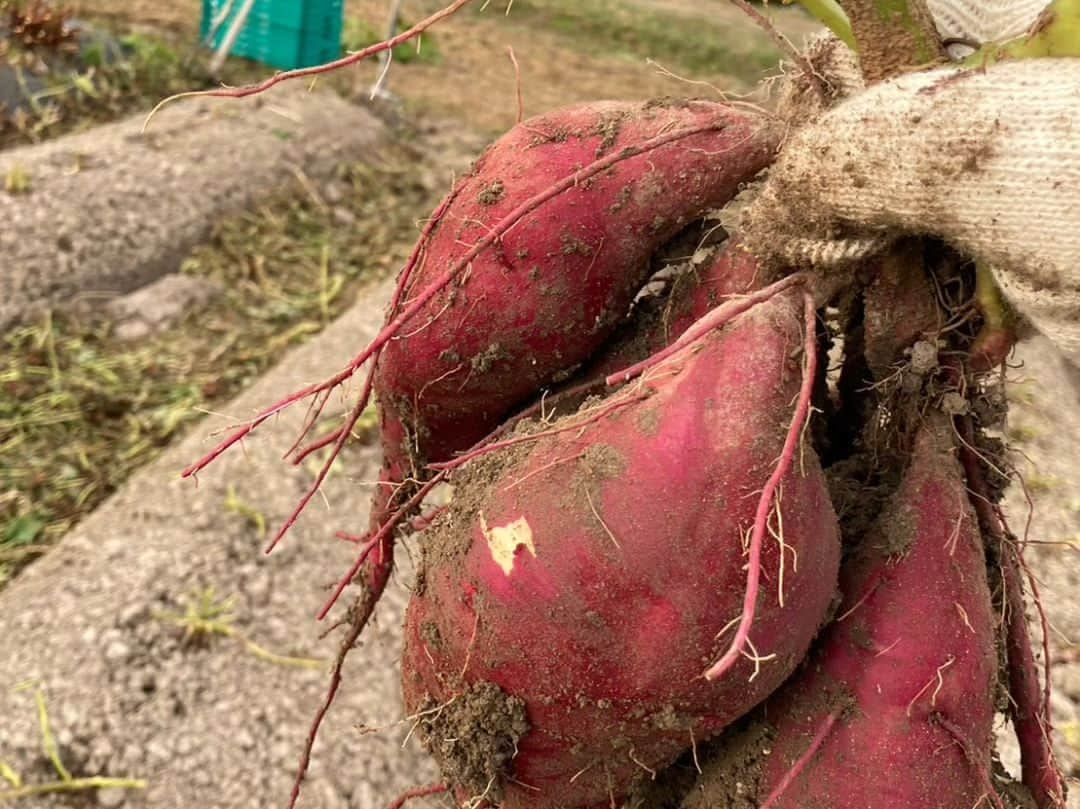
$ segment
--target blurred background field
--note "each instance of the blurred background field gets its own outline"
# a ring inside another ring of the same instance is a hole
[[[516,121],[516,80],[507,49],[517,57],[526,115],[586,99],[743,93],[779,58],[774,44],[727,2],[686,3],[679,0],[603,0],[599,2],[516,0],[472,6],[413,45],[396,49],[387,85],[397,101],[378,107],[396,136],[373,153],[355,156],[324,189],[292,182],[254,208],[217,221],[212,239],[189,255],[179,271],[223,292],[144,340],[124,340],[114,312],[104,305],[38,315],[1,337],[0,371],[0,583],[38,555],[191,423],[249,383],[290,345],[309,338],[354,300],[360,285],[395,270],[415,236],[415,222],[450,185],[450,167],[462,168],[481,146]],[[8,21],[0,46],[0,149],[42,142],[147,109],[166,95],[215,85],[207,70],[210,54],[198,41],[202,4],[193,0],[81,0],[49,4],[0,0],[0,20]],[[388,4],[379,0],[348,0],[342,48],[355,51],[378,40],[386,29]],[[319,80],[363,104],[380,68],[372,62]],[[33,174],[16,164],[3,176],[4,193],[34,206]],[[272,69],[241,59],[228,60],[219,81],[234,85],[268,75]],[[776,8],[777,25],[796,41],[817,28],[799,9]],[[440,7],[439,1],[404,2],[401,25],[409,25]],[[432,152],[428,147],[432,122],[444,133]]]

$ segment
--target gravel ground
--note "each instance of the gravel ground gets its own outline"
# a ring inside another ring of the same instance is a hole
[[[0,329],[30,314],[36,305],[64,303],[74,297],[92,298],[126,292],[178,268],[192,247],[207,237],[214,221],[225,213],[249,207],[273,189],[294,181],[299,171],[315,180],[330,174],[340,163],[358,161],[384,130],[370,113],[330,92],[307,92],[305,85],[294,83],[280,86],[264,96],[244,100],[186,99],[162,110],[143,135],[144,114],[83,133],[0,153],[0,306]],[[5,177],[24,176],[28,189],[21,193],[3,192]]]
[[[277,552],[267,558],[259,550],[263,542],[252,522],[224,506],[232,484],[238,500],[262,512],[270,526],[279,525],[311,478],[311,470],[290,468],[279,460],[303,412],[284,415],[206,471],[198,486],[177,479],[177,471],[208,448],[204,434],[192,435],[139,474],[50,553],[0,593],[0,625],[5,653],[0,658],[0,757],[32,784],[56,778],[42,753],[33,693],[12,688],[28,680],[42,685],[63,760],[74,776],[144,777],[150,784],[144,792],[103,790],[84,799],[36,797],[18,805],[249,809],[284,805],[308,723],[325,689],[325,671],[297,669],[261,660],[234,639],[216,636],[204,649],[183,644],[180,631],[159,618],[161,611],[177,611],[187,595],[211,586],[220,597],[234,595],[235,626],[250,639],[276,653],[328,659],[336,649],[335,638],[321,640],[313,615],[326,595],[326,586],[348,568],[352,547],[332,539],[332,530],[365,527],[368,491],[378,462],[372,450],[353,452],[325,489],[328,508],[318,501]],[[325,729],[300,806],[309,809],[372,809],[384,807],[403,789],[433,781],[437,774],[413,741],[401,749],[409,728],[401,720],[397,667],[400,623],[408,589],[399,582],[381,603],[376,622],[348,664],[345,687]],[[225,410],[240,419],[304,382],[328,376],[381,323],[385,285],[310,343],[296,351]]]

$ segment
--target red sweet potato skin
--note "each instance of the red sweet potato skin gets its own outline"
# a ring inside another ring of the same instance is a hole
[[[523,459],[470,472],[460,501],[426,539],[423,580],[408,609],[403,674],[407,709],[446,704],[469,685],[485,681],[524,701],[530,729],[518,742],[511,773],[501,777],[502,807],[601,807],[624,794],[634,779],[668,763],[693,740],[704,740],[772,693],[802,659],[834,596],[839,558],[838,528],[814,451],[807,446],[783,482],[784,607],[778,605],[781,556],[778,543],[770,540],[763,555],[763,586],[751,638],[763,661],[757,674],[748,659],[714,683],[701,676],[731,636],[718,636],[740,612],[745,586],[743,540],[765,480],[775,468],[800,380],[801,316],[792,298],[781,298],[755,309],[654,377],[655,394],[587,426],[538,439]],[[442,760],[445,775],[454,780],[454,762]]]
[[[845,600],[812,664],[767,706],[767,718],[777,732],[764,772],[762,798],[773,792],[804,752],[831,712],[838,720],[803,770],[771,806],[775,809],[878,809],[889,807],[936,807],[940,809],[971,809],[987,794],[996,675],[995,622],[985,570],[985,553],[977,523],[971,511],[946,420],[923,428],[908,473],[873,535],[868,536],[840,576]]]
[[[412,447],[423,461],[442,461],[485,436],[512,408],[581,363],[600,346],[626,312],[656,248],[705,211],[728,202],[742,184],[770,162],[776,149],[776,132],[755,115],[710,102],[641,103],[601,102],[553,112],[521,123],[493,145],[455,189],[452,202],[433,231],[422,262],[410,280],[403,305],[445,271],[521,203],[597,159],[673,130],[716,124],[714,128],[621,161],[541,205],[476,257],[460,280],[436,295],[384,351],[378,366],[376,388],[382,407],[396,409],[398,418],[414,434]],[[405,447],[388,445],[387,454],[401,453]]]
[[[583,367],[581,371],[544,399],[544,411],[559,416],[575,411],[587,397],[602,392],[604,379],[611,375],[635,365],[668,346],[679,337],[697,320],[733,297],[747,294],[759,289],[775,278],[760,267],[755,258],[743,248],[735,236],[720,244],[701,266],[685,272],[672,281],[671,287],[661,298],[637,303],[631,316]]]

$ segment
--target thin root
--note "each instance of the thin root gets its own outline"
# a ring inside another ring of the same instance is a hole
[[[413,799],[446,793],[449,789],[448,785],[443,783],[439,783],[412,789],[404,793],[392,802],[387,809],[401,809],[409,801]]]
[[[975,428],[970,416],[960,416],[955,423],[960,440],[960,455],[971,494],[970,501],[989,540],[999,551],[1007,612],[1005,639],[1008,667],[1008,685],[1013,724],[1021,754],[1022,781],[1032,793],[1039,809],[1056,809],[1064,806],[1064,780],[1050,741],[1051,725],[1032,648],[1024,607],[1023,584],[1017,546],[1007,539],[1010,533],[991,503],[979,453],[975,449]]]
[[[426,30],[468,5],[473,0],[455,0],[451,4],[435,13],[398,35],[330,62],[315,66],[279,72],[259,83],[238,87],[224,87],[211,90],[185,92],[165,98],[152,109],[143,123],[141,132],[145,133],[153,117],[165,106],[178,99],[190,97],[210,97],[241,98],[261,93],[282,82],[291,79],[317,76],[349,66],[396,47],[418,37]]]
[[[737,297],[727,301],[709,312],[697,321],[670,345],[646,359],[621,371],[609,375],[605,381],[611,386],[626,382],[638,376],[692,345],[708,333],[723,326],[735,318],[758,304],[769,300],[787,289],[805,282],[807,278],[800,274],[793,274],[752,293]]]
[[[780,782],[761,805],[760,809],[771,809],[775,804],[807,766],[819,750],[834,727],[840,716],[839,712],[834,711],[823,720],[807,749],[787,772]]]
[[[747,581],[742,611],[736,633],[724,655],[704,673],[707,680],[715,680],[733,667],[744,651],[755,615],[761,571],[761,552],[775,493],[793,463],[804,421],[808,418],[816,374],[817,358],[815,304],[811,294],[803,292],[806,329],[804,340],[804,365],[801,389],[779,461],[760,495],[750,542],[747,570]]]

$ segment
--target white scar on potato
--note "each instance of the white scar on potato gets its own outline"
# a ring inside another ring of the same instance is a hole
[[[523,516],[503,526],[497,526],[489,529],[485,518],[481,511],[479,516],[481,529],[487,541],[492,557],[508,577],[512,572],[517,551],[524,546],[535,558],[537,554],[533,540],[533,532],[527,520]]]

